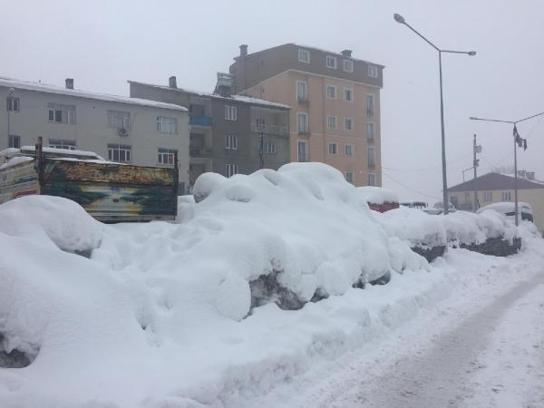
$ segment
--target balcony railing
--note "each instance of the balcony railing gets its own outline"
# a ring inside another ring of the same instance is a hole
[[[199,147],[193,147],[191,146],[189,150],[190,150],[190,156],[193,157],[209,157],[213,154],[211,153],[213,152],[211,148]]]
[[[190,116],[190,125],[197,126],[212,126],[213,121],[212,117],[204,115],[201,115],[197,116]]]
[[[257,133],[262,133],[272,135],[288,135],[288,128],[287,126],[275,125],[268,125],[263,128],[262,127],[258,127],[254,124],[252,124],[251,128],[252,132]]]

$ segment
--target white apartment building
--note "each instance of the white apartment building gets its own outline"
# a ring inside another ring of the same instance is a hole
[[[10,147],[18,147],[35,144],[39,136],[43,136],[44,146],[92,151],[111,161],[129,163],[146,166],[173,166],[176,152],[178,157],[180,188],[182,194],[189,184],[189,116],[186,108],[177,105],[129,97],[102,94],[74,89],[74,79],[66,79],[66,87],[62,87],[9,79],[0,77],[0,150]]]

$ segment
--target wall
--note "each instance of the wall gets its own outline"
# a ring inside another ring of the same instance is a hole
[[[180,183],[188,184],[189,156],[189,129],[187,112],[115,102],[106,101],[63,95],[15,89],[15,96],[20,98],[21,110],[17,112],[10,112],[11,134],[21,136],[21,145],[32,145],[36,143],[38,136],[42,136],[46,145],[50,139],[60,139],[75,140],[77,149],[93,151],[108,159],[107,144],[123,144],[132,146],[132,163],[139,165],[154,166],[158,165],[158,148],[174,149],[178,151],[180,170]],[[76,124],[62,124],[48,121],[48,103],[76,105]],[[131,128],[128,136],[119,136],[117,129],[108,127],[108,110],[126,111],[131,113]],[[0,150],[8,147],[6,99],[9,91],[4,87],[0,87]],[[177,135],[159,133],[156,129],[156,116],[176,117],[178,125]]]
[[[306,140],[309,144],[309,160],[324,162],[333,166],[344,174],[350,170],[353,174],[353,181],[356,186],[368,185],[368,172],[376,173],[376,184],[381,186],[381,150],[380,89],[357,82],[302,73],[297,71],[287,71],[274,76],[247,90],[247,94],[272,101],[286,104],[292,107],[290,114],[290,139],[291,161],[297,161],[297,141]],[[367,124],[370,120],[374,125],[375,167],[369,170],[368,161]],[[299,135],[297,125],[297,112],[305,112],[309,114],[309,135]],[[305,103],[299,103],[296,94],[296,80],[305,80],[308,84],[308,92],[309,100]],[[375,110],[372,119],[367,118],[366,109],[366,99],[368,94],[374,95],[375,101]],[[325,86],[330,84],[336,86],[337,92],[337,99],[326,98]],[[337,129],[328,129],[326,121],[329,114],[337,117]],[[349,88],[353,90],[353,102],[344,101],[344,88]],[[353,129],[349,131],[344,129],[344,117],[351,117],[353,121]],[[328,143],[337,143],[337,151],[335,155],[329,154]],[[345,144],[351,144],[353,148],[353,156],[345,155]]]

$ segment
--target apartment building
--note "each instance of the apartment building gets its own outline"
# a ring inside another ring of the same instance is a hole
[[[515,199],[515,177],[508,175],[499,173],[491,172],[449,188],[448,191],[450,199],[453,205],[462,210],[474,211],[475,196],[476,196],[479,208],[497,202],[513,202]],[[535,181],[534,172],[520,172],[518,175],[518,200],[529,203],[533,209],[534,221],[540,231],[544,231],[544,182]]]
[[[74,79],[66,79],[65,87],[8,79],[0,77],[0,150],[11,147],[18,147],[35,144],[39,136],[43,137],[44,145],[57,148],[92,151],[111,161],[147,166],[173,166],[177,153],[179,169],[180,191],[183,192],[189,181],[189,121],[187,109],[178,105],[155,102],[147,100],[89,92],[74,89]]]
[[[170,77],[168,85],[159,85],[130,81],[130,96],[185,106],[189,107],[190,125],[190,185],[193,185],[197,177],[204,172],[212,171],[228,177],[238,173],[249,174],[261,168],[269,168],[276,169],[289,161],[289,106],[256,98],[232,94],[232,78],[227,74],[218,74],[217,85],[213,93],[198,92],[177,87],[177,77]]]
[[[337,53],[290,43],[249,54],[247,45],[240,46],[240,53],[230,67],[230,72],[233,77],[235,92],[290,105],[290,161],[318,161],[332,165],[343,173],[346,179],[357,186],[368,185],[381,186],[381,147],[380,92],[383,81],[384,66],[353,58],[350,49]]]

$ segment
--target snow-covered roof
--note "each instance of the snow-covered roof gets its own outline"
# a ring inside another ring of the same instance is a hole
[[[161,109],[165,109],[181,111],[187,111],[187,108],[179,105],[160,102],[145,99],[135,98],[124,96],[106,94],[80,90],[76,89],[69,89],[55,85],[38,83],[34,82],[17,80],[9,78],[0,77],[0,87],[4,87],[32,91],[61,95],[112,102],[150,107]]]
[[[313,50],[331,55],[339,56],[340,57],[346,59],[350,59],[354,61],[360,61],[383,68],[385,68],[385,66],[381,64],[375,63],[350,56],[351,57],[346,57],[340,52],[332,51],[324,49],[319,48],[314,46],[308,46],[303,44],[295,43],[288,43],[284,45],[291,45],[302,48],[306,49]]]
[[[198,96],[214,98],[220,99],[233,100],[239,102],[280,108],[287,109],[292,108],[288,105],[287,105],[244,95],[232,95],[228,97],[213,93],[210,93],[193,90],[187,88],[183,88],[177,87],[175,88],[164,85],[152,84],[129,80],[128,82],[140,85],[148,86],[160,89],[163,89],[176,92],[181,92],[193,94]]]
[[[94,152],[90,151],[78,150],[62,149],[44,146],[41,150],[45,153],[54,154],[61,156],[76,157],[97,159],[100,160],[104,160],[101,156]],[[0,151],[0,157],[4,157],[9,158],[19,155],[30,154],[34,154],[35,150],[35,146],[31,145],[26,145],[19,148],[8,148]]]

